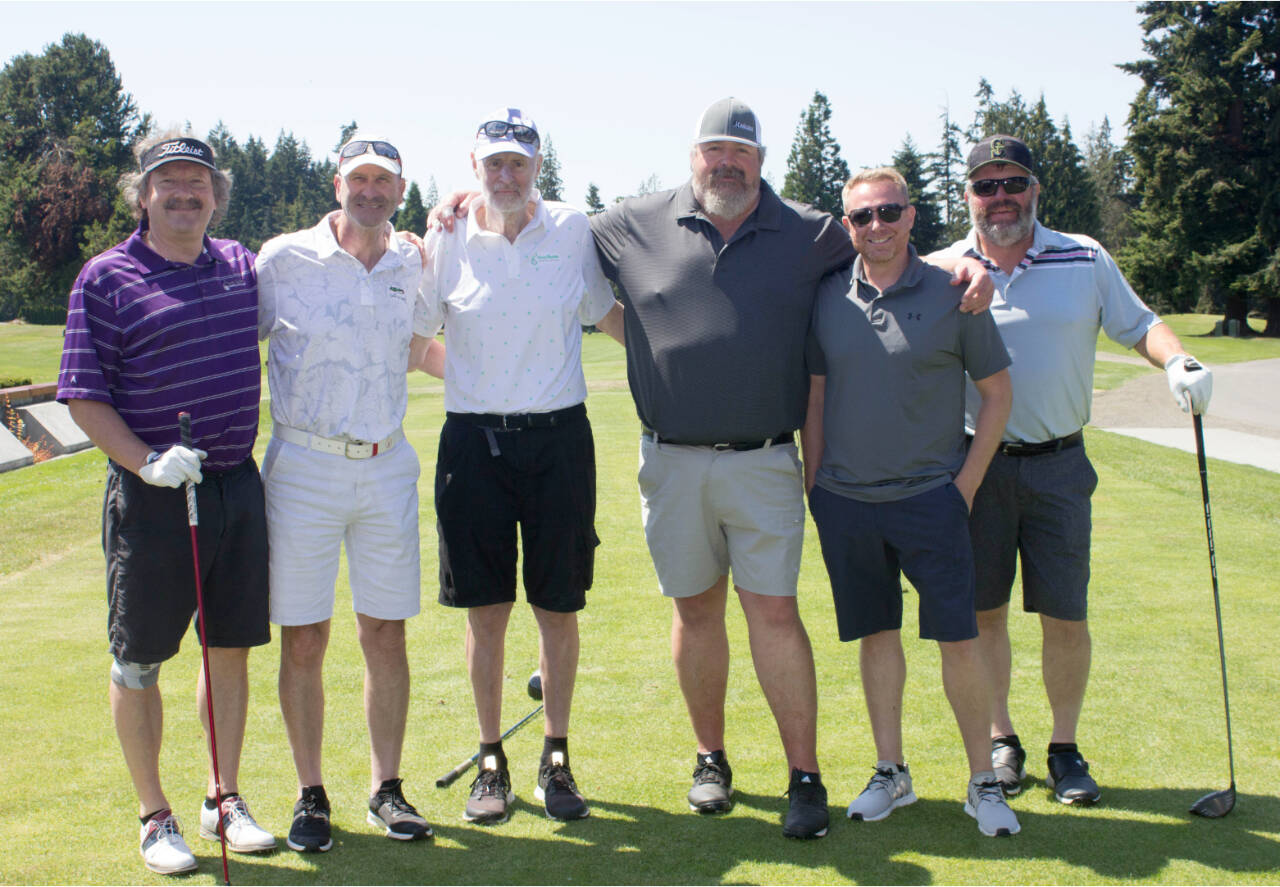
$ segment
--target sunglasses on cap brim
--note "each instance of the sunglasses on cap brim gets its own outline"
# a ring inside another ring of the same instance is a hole
[[[504,121],[489,121],[479,127],[477,134],[482,134],[491,139],[501,139],[510,134],[515,141],[525,144],[536,144],[540,141],[537,131],[530,127],[520,124],[514,124]]]
[[[382,141],[357,140],[349,143],[341,148],[340,157],[344,160],[363,155],[371,151],[377,155],[399,162],[401,158],[397,149],[388,142]]]

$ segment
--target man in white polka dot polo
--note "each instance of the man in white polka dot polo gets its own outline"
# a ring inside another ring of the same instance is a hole
[[[479,122],[471,159],[482,192],[452,232],[433,232],[427,241],[429,260],[422,286],[433,332],[445,328],[444,380],[447,417],[440,438],[435,485],[442,605],[468,609],[466,653],[480,728],[479,768],[463,815],[468,822],[505,822],[514,794],[500,735],[505,633],[516,597],[517,524],[522,537],[524,587],[539,628],[541,677],[545,703],[545,737],[535,793],[551,818],[573,821],[590,813],[569,769],[567,736],[579,651],[577,614],[593,581],[595,476],[593,439],[585,408],[586,388],[581,362],[581,330],[621,310],[601,269],[586,215],[562,203],[544,201],[534,185],[542,164],[537,126],[521,109],[499,108]],[[426,369],[425,344],[417,341],[413,365]]]

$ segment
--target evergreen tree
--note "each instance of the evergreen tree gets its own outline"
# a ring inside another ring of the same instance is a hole
[[[417,234],[422,234],[426,231],[427,209],[422,198],[420,189],[415,181],[410,184],[407,190],[404,205],[397,214],[394,223],[398,230],[407,231]]]
[[[850,175],[848,166],[841,156],[839,145],[830,132],[831,107],[826,95],[816,90],[813,99],[801,116],[787,162],[787,171],[781,193],[782,197],[810,204],[819,209],[838,216],[842,215],[841,197],[842,189]]]
[[[656,172],[652,174],[640,183],[636,192],[636,196],[639,196],[656,193],[664,189],[662,183]],[[619,197],[619,201],[625,198]]]
[[[429,179],[427,190],[423,198],[423,202],[428,211],[436,206],[440,201],[439,193],[436,181],[432,175]]]
[[[1143,84],[1130,108],[1128,147],[1134,158],[1134,185],[1142,200],[1132,216],[1135,233],[1119,258],[1138,291],[1160,307],[1177,309],[1223,310],[1224,320],[1239,320],[1244,330],[1250,300],[1264,302],[1268,313],[1266,335],[1280,335],[1280,90],[1276,76],[1280,66],[1280,7],[1275,3],[1220,3],[1152,2],[1140,5],[1147,58],[1120,67],[1140,77]]]
[[[909,134],[893,157],[892,165],[906,180],[912,205],[916,207],[916,217],[910,239],[920,254],[925,255],[950,243],[945,240],[942,213],[936,193],[932,190],[933,176],[929,168],[928,157],[919,153]]]
[[[586,211],[588,215],[593,215],[598,213],[604,211],[605,207],[601,199],[598,186],[594,183],[589,183],[588,189],[586,193],[585,201]]]
[[[1128,217],[1134,204],[1131,188],[1132,158],[1123,148],[1113,144],[1111,124],[1105,116],[1101,125],[1092,127],[1085,140],[1084,164],[1099,210],[1099,239],[1110,252],[1117,253],[1123,247],[1132,230]]]
[[[67,33],[59,43],[47,46],[42,55],[25,54],[12,58],[0,73],[0,210],[0,320],[21,316],[36,322],[56,322],[65,318],[67,291],[89,254],[85,248],[92,234],[93,244],[100,244],[108,230],[131,230],[131,223],[110,227],[116,208],[116,183],[121,173],[133,167],[132,147],[149,128],[149,118],[140,117],[131,96],[125,92],[105,46],[82,35]]]
[[[563,201],[562,193],[563,185],[560,173],[560,165],[550,136],[548,133],[542,141],[542,167],[536,182],[536,186],[545,201]]]
[[[960,142],[963,132],[950,116],[949,107],[944,106],[939,118],[942,123],[942,138],[937,152],[932,155],[931,178],[935,184],[941,216],[943,243],[949,244],[965,237],[969,229],[969,215],[964,198],[965,176],[965,159]]]

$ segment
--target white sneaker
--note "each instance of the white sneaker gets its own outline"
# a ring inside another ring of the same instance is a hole
[[[171,811],[164,811],[161,815],[151,819],[140,829],[140,851],[147,869],[160,874],[174,874],[192,871],[197,868],[197,861],[182,837],[180,825]]]
[[[991,770],[974,775],[969,784],[964,811],[977,820],[980,831],[986,836],[1010,836],[1020,832],[1020,826],[1013,811],[1008,807],[1000,784]]]
[[[894,809],[911,804],[917,800],[913,790],[908,767],[904,763],[901,767],[889,761],[877,761],[875,768],[875,773],[859,796],[849,805],[846,815],[852,820],[879,821],[887,818]]]
[[[240,853],[250,853],[270,851],[276,849],[276,840],[271,834],[259,826],[250,813],[242,797],[237,795],[223,799],[222,810],[228,849]],[[200,810],[200,837],[218,842],[218,820],[215,810],[202,803]]]

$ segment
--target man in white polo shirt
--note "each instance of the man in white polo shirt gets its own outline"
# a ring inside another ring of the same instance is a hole
[[[590,814],[569,767],[567,733],[579,652],[577,614],[593,581],[595,476],[593,439],[585,408],[586,389],[581,362],[581,325],[593,325],[621,309],[601,271],[586,215],[564,204],[544,202],[534,186],[542,161],[537,125],[517,108],[500,108],[484,118],[478,128],[471,162],[482,189],[469,218],[458,222],[451,233],[434,232],[428,240],[429,263],[423,286],[433,333],[444,326],[447,338],[444,371],[447,418],[441,433],[435,485],[442,605],[468,608],[466,654],[480,728],[479,769],[463,815],[468,822],[505,822],[514,794],[500,735],[505,633],[516,596],[517,525],[522,537],[524,587],[539,628],[541,677],[545,703],[545,736],[536,792],[550,818],[574,821]]]
[[[260,338],[270,337],[268,364],[273,432],[263,465],[270,544],[271,620],[281,626],[280,701],[301,789],[287,843],[298,852],[330,849],[329,805],[320,770],[324,703],[322,669],[330,628],[340,548],[345,544],[359,638],[366,663],[364,700],[371,744],[372,780],[367,821],[393,839],[431,838],[430,826],[404,798],[399,773],[409,694],[404,620],[419,612],[418,458],[400,429],[407,403],[406,371],[413,332],[426,330],[419,290],[423,263],[416,247],[396,236],[389,221],[405,193],[400,153],[385,139],[358,135],[342,147],[333,187],[341,209],[325,216],[316,227],[275,238],[264,245],[258,260]]]

